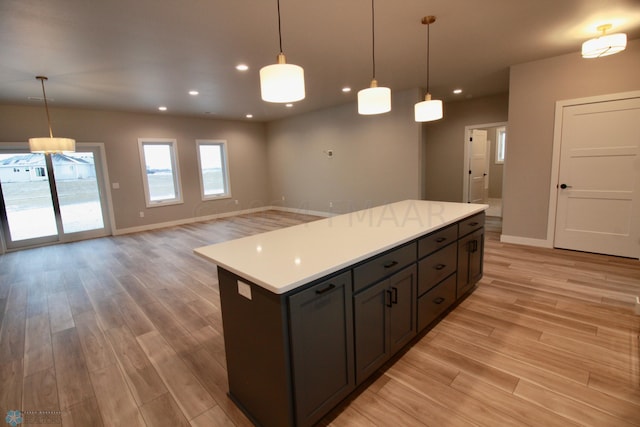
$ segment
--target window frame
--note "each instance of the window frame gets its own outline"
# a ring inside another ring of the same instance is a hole
[[[138,138],[139,155],[143,182],[143,187],[145,195],[145,204],[147,208],[181,204],[183,203],[183,195],[181,183],[181,177],[178,158],[177,140],[169,138]],[[169,199],[155,200],[151,200],[150,195],[150,191],[146,168],[146,161],[144,147],[147,145],[169,145],[170,151],[172,172],[175,192],[175,197]]]
[[[495,158],[495,164],[504,164],[504,160],[506,155],[506,128],[507,127],[503,126],[496,129],[496,135]],[[502,158],[499,156],[502,151]]]
[[[223,199],[227,199],[232,197],[231,190],[229,167],[227,144],[227,140],[201,139],[196,139],[196,148],[198,167],[198,175],[200,183],[200,193],[202,201],[218,200]],[[215,194],[209,195],[205,194],[205,190],[201,154],[200,147],[204,145],[205,146],[213,146],[213,145],[221,147],[221,163],[224,192],[220,194]]]

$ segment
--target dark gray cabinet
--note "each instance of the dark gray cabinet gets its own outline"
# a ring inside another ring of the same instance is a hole
[[[356,383],[360,383],[369,376],[394,354],[414,337],[416,333],[415,297],[417,277],[415,263],[410,266],[394,274],[388,278],[366,288],[354,296],[354,319],[356,363]]]
[[[317,284],[305,290],[292,295],[289,299],[292,365],[296,420],[298,426],[312,425],[352,391],[355,385],[353,354],[352,296],[351,273],[347,272]]]
[[[471,233],[460,238],[458,242],[457,284],[457,290],[456,295],[459,299],[467,292],[482,278],[483,270],[484,228],[479,228]]]

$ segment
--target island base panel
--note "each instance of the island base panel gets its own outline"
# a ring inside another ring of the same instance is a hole
[[[290,362],[287,350],[282,344],[286,331],[286,326],[283,322],[285,305],[281,301],[282,296],[271,293],[218,266],[219,285],[229,386],[229,395],[256,425],[275,426],[293,426],[292,408],[289,370]],[[241,284],[243,296],[239,290],[238,280]],[[246,296],[250,292],[251,300]]]

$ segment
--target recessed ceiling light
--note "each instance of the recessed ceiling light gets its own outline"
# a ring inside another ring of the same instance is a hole
[[[251,114],[246,114],[246,118],[253,118],[253,115]]]
[[[165,106],[160,106],[159,105],[158,110],[163,111],[167,111],[167,107]]]
[[[190,94],[188,95],[195,96],[199,95],[199,92],[196,90],[190,90],[188,93]]]
[[[293,106],[293,104],[291,103],[287,103],[285,106],[288,108],[292,108]]]
[[[453,92],[455,94],[461,94],[463,92],[462,89],[454,89]]]
[[[247,71],[249,69],[248,65],[244,64],[237,64],[235,68],[239,71]]]
[[[343,87],[342,90],[342,92],[347,93],[351,92],[351,88],[349,87]]]

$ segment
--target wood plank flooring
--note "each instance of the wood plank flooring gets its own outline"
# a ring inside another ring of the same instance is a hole
[[[191,253],[195,247],[311,221],[316,217],[272,211],[147,232],[20,251],[0,256],[0,417],[10,410],[49,411],[49,425],[80,426],[122,425],[157,426],[250,426],[250,422],[228,398],[222,324],[215,266]],[[403,354],[389,363],[319,424],[325,426],[576,426],[640,426],[640,316],[633,315],[633,298],[640,293],[640,261],[612,257],[499,243],[499,221],[488,219],[485,255],[485,275],[475,291]]]

